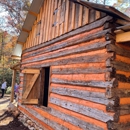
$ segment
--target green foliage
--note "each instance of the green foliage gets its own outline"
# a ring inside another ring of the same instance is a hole
[[[5,70],[1,69],[0,70],[0,74],[1,72],[0,79],[0,85],[2,85],[3,81],[3,79],[6,79],[7,83],[7,86],[11,86],[12,84],[12,70],[8,68],[3,69]],[[14,82],[19,82],[19,72],[17,72],[16,75],[16,81]]]
[[[0,79],[0,84],[2,84],[4,78],[5,79],[6,79],[7,82],[7,86],[11,86],[12,78],[12,70],[11,70],[8,68],[3,68],[5,69],[0,69],[0,74],[1,72]]]

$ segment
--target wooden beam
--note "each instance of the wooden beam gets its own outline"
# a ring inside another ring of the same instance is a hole
[[[22,104],[35,104],[33,105],[38,104],[38,99],[22,99]]]
[[[13,102],[14,98],[14,88],[16,76],[16,70],[13,70],[12,83],[12,88],[11,93],[10,102]]]
[[[25,69],[21,72],[25,73],[34,74],[39,74],[40,72],[40,70],[36,69]]]
[[[29,15],[30,14],[37,17],[38,14],[31,11],[29,11]]]
[[[122,42],[126,42],[130,41],[130,31],[128,32],[120,33],[116,35],[116,42],[118,43]]]
[[[17,43],[22,45],[26,43],[18,41]]]
[[[30,31],[24,28],[22,28],[22,31],[29,33]]]
[[[123,25],[130,24],[130,22],[126,21],[127,20],[117,19],[116,23]]]

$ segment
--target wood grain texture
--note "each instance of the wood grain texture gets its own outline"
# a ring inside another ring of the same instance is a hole
[[[108,86],[113,87],[117,86],[117,83],[114,81],[113,80],[109,82],[107,81],[108,82],[98,81],[84,81],[70,80],[72,81],[66,80],[61,79],[53,78],[51,80],[53,83],[64,84],[76,85],[85,86],[97,87],[102,88],[106,88]]]
[[[24,50],[23,53],[38,49],[39,48],[44,47],[51,44],[59,41],[65,39],[69,37],[71,37],[78,34],[88,31],[89,31],[98,27],[102,26],[106,21],[109,21],[113,18],[109,16],[107,16],[99,20],[95,21],[95,22],[88,25],[82,27],[71,32],[68,32],[68,33],[64,35],[59,37],[60,38],[56,38],[56,39],[45,43],[37,46],[35,47],[29,48],[28,50]]]
[[[52,103],[67,109],[72,110],[81,114],[94,118],[100,120],[104,122],[106,122],[110,120],[114,120],[112,121],[116,120],[114,118],[114,116],[111,116],[107,114],[102,111],[88,107],[81,105],[79,105],[75,103],[70,102],[63,100],[61,100],[57,98],[51,98],[50,101]]]

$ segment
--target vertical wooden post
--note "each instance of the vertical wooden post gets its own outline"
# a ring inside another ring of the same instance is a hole
[[[14,88],[16,76],[16,70],[14,68],[13,72],[12,81],[12,86],[11,95],[10,102],[13,102],[14,98]]]

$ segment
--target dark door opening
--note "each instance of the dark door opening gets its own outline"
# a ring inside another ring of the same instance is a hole
[[[44,84],[44,91],[43,102],[43,106],[46,106],[47,108],[48,102],[48,98],[49,84],[50,71],[50,67],[45,67],[45,69],[44,67],[45,71]]]

